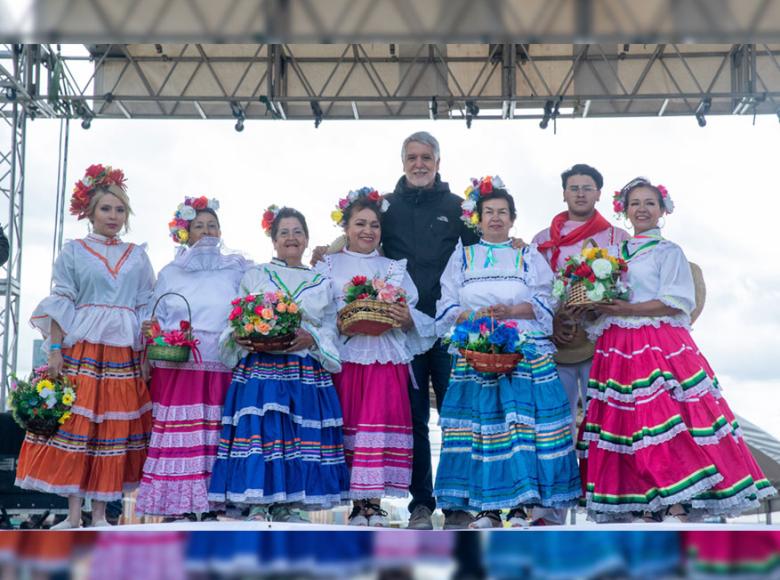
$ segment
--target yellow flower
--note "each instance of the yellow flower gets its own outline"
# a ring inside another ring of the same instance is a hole
[[[468,186],[464,192],[464,198],[469,199],[469,196],[474,190],[473,186]]]
[[[480,220],[479,214],[475,212],[474,212],[471,217],[470,220],[473,225],[475,225],[479,224]]]
[[[178,238],[181,243],[185,243],[188,241],[189,235],[187,231],[183,229],[180,229],[177,234]]]
[[[72,405],[74,401],[73,396],[69,394],[65,394],[62,398],[62,403],[67,406],[71,406]]]
[[[53,389],[54,387],[53,383],[49,380],[47,379],[43,379],[36,385],[36,389],[39,394],[44,388],[48,388]]]
[[[72,416],[72,412],[71,411],[67,411],[59,418],[58,422],[59,424],[63,424]]]
[[[340,210],[335,210],[330,213],[331,218],[334,222],[338,224],[342,222],[343,216],[343,212]]]

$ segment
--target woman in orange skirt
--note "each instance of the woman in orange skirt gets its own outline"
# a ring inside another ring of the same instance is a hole
[[[76,386],[76,399],[69,417],[56,434],[49,438],[27,432],[20,454],[16,479],[16,486],[67,496],[69,500],[69,517],[55,527],[63,530],[80,526],[82,497],[92,499],[92,526],[106,526],[105,503],[119,498],[139,483],[151,430],[151,404],[147,388],[141,376],[140,357],[140,317],[145,315],[153,291],[154,274],[144,246],[122,242],[117,234],[126,227],[131,210],[122,171],[93,164],[74,188],[70,211],[80,219],[88,218],[92,225],[89,236],[65,244],[54,266],[52,292],[34,311],[31,322],[45,336],[50,376],[66,375]]]

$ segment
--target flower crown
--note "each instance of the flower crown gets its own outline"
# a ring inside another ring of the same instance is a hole
[[[119,187],[123,192],[126,191],[126,179],[122,170],[99,164],[93,164],[88,167],[83,178],[76,182],[73,191],[70,203],[70,213],[75,216],[80,220],[87,217],[87,210],[91,200],[98,188],[106,188],[112,185]]]
[[[346,225],[344,222],[344,213],[348,207],[361,198],[367,198],[378,205],[381,213],[383,213],[389,208],[389,202],[380,195],[376,189],[368,187],[363,187],[357,190],[353,190],[348,193],[347,197],[340,199],[336,207],[336,210],[332,211],[330,215],[335,224],[342,227]]]
[[[184,202],[179,204],[173,218],[168,224],[171,237],[175,243],[186,244],[189,239],[189,227],[192,220],[194,220],[198,212],[205,209],[210,209],[216,212],[219,208],[219,202],[215,199],[209,199],[205,196],[195,197],[185,197]]]
[[[271,237],[272,227],[273,223],[281,209],[281,208],[274,204],[272,204],[263,213],[261,225],[263,230],[267,236]]]
[[[480,221],[480,216],[477,210],[477,204],[479,200],[492,194],[495,189],[504,189],[505,185],[499,176],[485,176],[478,180],[474,178],[471,179],[472,183],[464,192],[465,199],[461,205],[462,211],[461,220],[471,229],[476,230]]]
[[[639,177],[626,184],[621,190],[613,192],[613,209],[616,214],[624,216],[627,212],[627,197],[630,192],[637,187],[644,186],[655,189],[660,193],[662,200],[662,208],[666,214],[671,214],[674,210],[674,203],[665,186],[661,185],[653,185],[647,178]]]

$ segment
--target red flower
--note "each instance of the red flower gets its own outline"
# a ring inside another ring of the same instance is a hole
[[[358,286],[366,284],[367,280],[367,276],[358,275],[353,277],[351,281],[354,286]]]
[[[262,304],[258,304],[254,309],[254,313],[258,315],[261,315],[264,308]]]
[[[124,189],[125,185],[125,177],[123,171],[119,169],[115,169],[110,171],[107,177],[108,180],[112,182],[116,185],[123,189]]]
[[[480,194],[485,195],[493,192],[492,179],[490,176],[484,178],[480,184]]]
[[[235,299],[231,301],[231,305],[236,306],[240,304],[241,300],[241,298],[235,298]]]
[[[208,199],[204,196],[202,196],[197,198],[192,201],[192,207],[197,210],[201,210],[207,208],[208,204]]]
[[[591,273],[591,274],[587,276],[587,278],[591,283],[595,283],[596,282],[596,278],[594,274]]]
[[[100,174],[104,172],[105,168],[102,164],[93,164],[88,167],[85,173],[86,176],[93,178],[97,178]]]
[[[367,293],[361,293],[355,298],[359,300],[363,299],[367,299],[369,298],[369,294]]]
[[[575,275],[581,278],[587,278],[594,273],[593,272],[588,264],[583,262],[578,266],[574,272],[574,276]]]
[[[190,322],[185,320],[181,320],[179,325],[182,332],[186,332],[190,330],[191,328]]]
[[[168,344],[174,346],[179,346],[184,345],[187,341],[185,335],[180,331],[170,331],[164,335],[165,341]]]
[[[245,302],[252,303],[255,301],[256,297],[255,295],[250,295],[252,294],[245,296]]]
[[[241,306],[236,306],[231,312],[229,316],[229,320],[234,320],[242,315],[242,310]]]
[[[379,201],[380,197],[380,194],[375,190],[374,190],[369,193],[367,197],[372,201]]]

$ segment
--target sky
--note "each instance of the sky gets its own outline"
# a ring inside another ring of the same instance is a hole
[[[577,162],[596,166],[606,178],[598,208],[611,221],[627,227],[611,213],[611,194],[639,174],[667,187],[676,204],[675,213],[666,217],[662,235],[680,244],[689,259],[702,267],[707,285],[707,302],[692,335],[718,374],[726,396],[734,410],[780,438],[780,374],[777,363],[780,346],[780,278],[775,240],[780,204],[780,182],[777,177],[780,124],[775,115],[758,117],[754,126],[751,117],[710,117],[705,128],[699,128],[694,118],[607,119],[565,119],[543,131],[532,120],[475,121],[469,130],[463,120],[414,121],[324,121],[317,130],[310,121],[248,121],[242,134],[235,132],[231,121],[160,121],[94,120],[90,130],[71,124],[67,191],[91,163],[110,164],[125,171],[134,214],[126,241],[145,242],[156,271],[173,258],[174,244],[167,235],[167,223],[185,195],[218,197],[224,243],[261,262],[272,257],[272,245],[260,228],[261,211],[271,203],[296,207],[308,217],[312,246],[329,242],[339,233],[328,217],[333,205],[351,189],[367,185],[389,192],[402,173],[400,150],[403,139],[414,131],[428,130],[441,141],[441,175],[455,193],[462,193],[471,177],[499,174],[516,200],[518,215],[512,234],[528,241],[564,208],[559,173]],[[59,122],[40,119],[28,123],[21,317],[24,322],[49,289],[56,182]],[[20,334],[19,371],[30,370],[35,332],[25,323]],[[65,240],[85,236],[88,224],[66,215]]]

